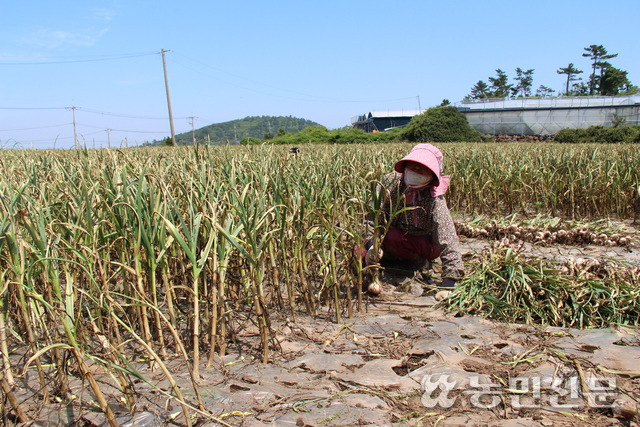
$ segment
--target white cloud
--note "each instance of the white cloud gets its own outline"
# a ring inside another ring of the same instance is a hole
[[[96,16],[103,19],[108,22],[112,20],[115,15],[116,17],[116,12],[110,9],[100,8],[96,8],[95,7],[94,12]]]
[[[25,37],[24,41],[28,44],[34,45],[51,49],[68,46],[91,47],[110,30],[107,27],[99,29],[91,28],[83,31],[71,32],[63,30],[55,30],[43,29],[36,31]]]

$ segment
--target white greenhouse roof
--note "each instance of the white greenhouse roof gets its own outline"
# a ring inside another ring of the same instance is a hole
[[[572,108],[601,107],[640,104],[640,95],[633,95],[629,96],[606,96],[542,98],[493,99],[485,100],[476,100],[469,102],[463,101],[459,106],[467,108],[472,110],[493,109],[532,108]]]
[[[393,111],[389,110],[387,111],[372,111],[366,116],[371,117],[375,117],[379,118],[388,117],[412,117],[421,114],[426,110],[397,110]]]

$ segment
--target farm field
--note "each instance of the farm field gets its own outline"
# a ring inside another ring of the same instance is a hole
[[[640,402],[640,237],[640,153],[636,145],[482,144],[438,144],[445,156],[445,173],[452,176],[448,198],[464,251],[467,275],[450,298],[437,303],[438,264],[431,280],[384,271],[383,293],[375,298],[362,292],[371,274],[353,258],[353,247],[362,244],[363,218],[371,213],[376,184],[410,148],[410,144],[301,146],[297,155],[284,146],[141,148],[120,150],[0,151],[0,228],[2,415],[5,426],[36,420],[36,424],[123,425],[137,418],[142,425],[458,425],[465,422],[505,425],[516,419],[531,425],[623,424],[624,404],[612,404],[613,398]],[[430,406],[425,378],[439,379],[444,374],[456,380],[455,403]],[[474,383],[491,384],[501,402],[493,406],[469,391],[491,389]],[[535,378],[552,382],[536,396]],[[589,396],[609,399],[605,402],[588,401]]]

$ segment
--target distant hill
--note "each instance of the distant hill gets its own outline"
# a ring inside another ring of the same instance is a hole
[[[250,116],[245,118],[221,123],[213,124],[194,130],[195,140],[200,143],[221,144],[228,142],[240,141],[244,138],[249,137],[263,139],[267,133],[277,137],[281,129],[287,133],[295,133],[312,126],[319,126],[319,124],[309,120],[287,116]],[[192,144],[193,138],[192,132],[186,132],[176,135],[176,140],[179,145],[187,145]]]

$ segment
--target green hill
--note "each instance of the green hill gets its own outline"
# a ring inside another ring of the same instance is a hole
[[[209,144],[223,144],[227,142],[233,143],[247,137],[264,139],[266,134],[270,134],[276,136],[283,131],[286,133],[295,133],[312,126],[319,126],[319,124],[309,120],[287,116],[251,116],[241,119],[226,122],[214,124],[194,130],[195,139],[198,143]],[[187,145],[192,144],[193,138],[192,132],[186,132],[176,135],[176,140],[179,145]]]

